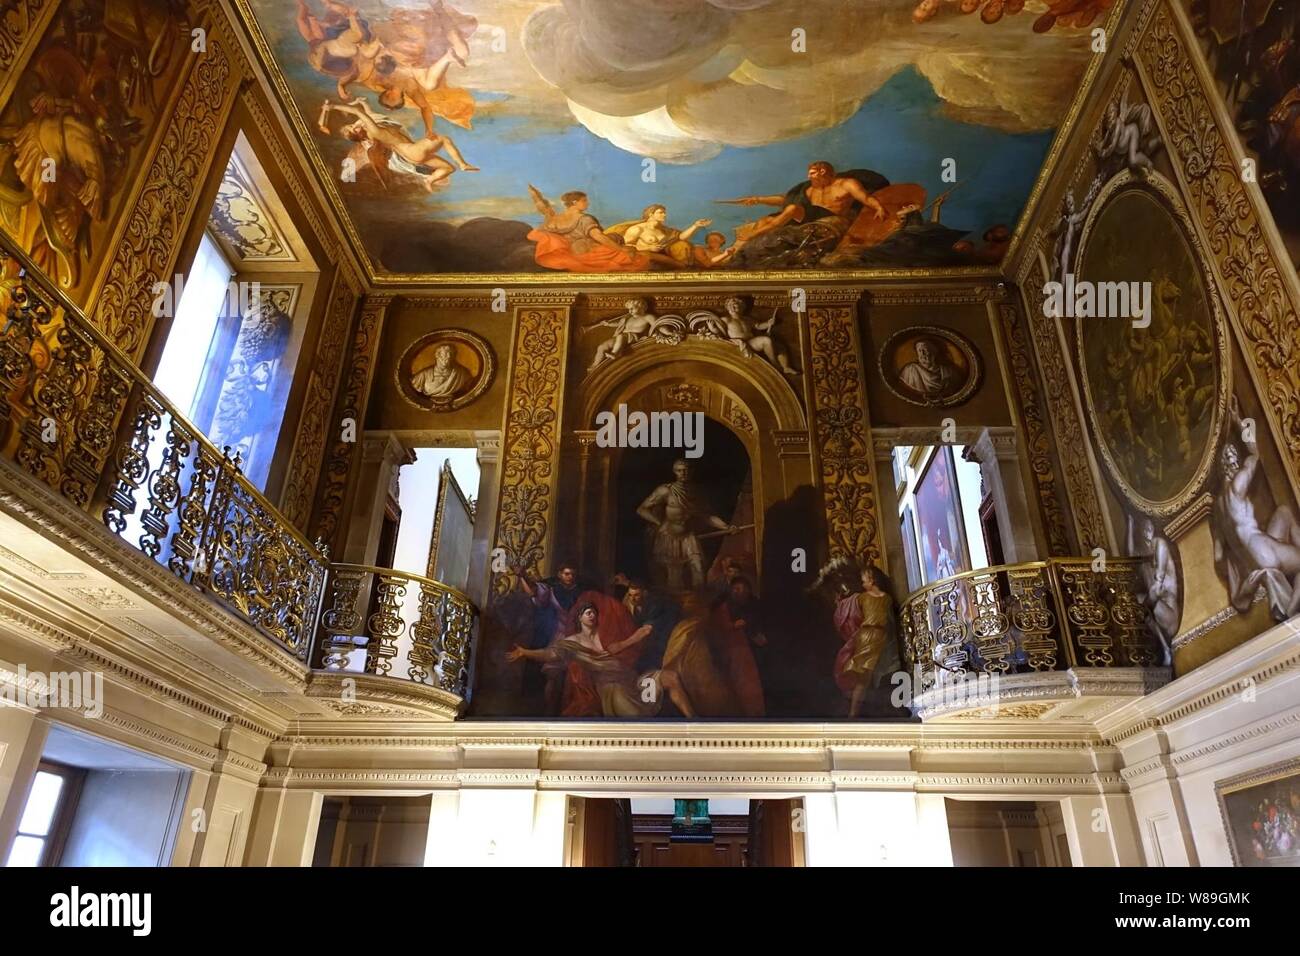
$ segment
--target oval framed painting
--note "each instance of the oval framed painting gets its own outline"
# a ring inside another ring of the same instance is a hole
[[[488,343],[478,335],[462,329],[442,329],[421,336],[408,346],[398,361],[395,373],[397,387],[404,398],[413,405],[429,411],[444,412],[461,408],[481,396],[491,383],[495,369],[494,355]]]
[[[886,386],[897,396],[912,404],[928,407],[942,407],[960,404],[969,398],[978,386],[981,372],[980,358],[973,344],[964,336],[948,328],[929,326],[918,326],[897,331],[887,339],[878,356],[879,369]]]
[[[1168,517],[1181,512],[1199,494],[1210,474],[1229,399],[1230,367],[1225,323],[1219,299],[1203,278],[1210,272],[1194,229],[1171,184],[1156,172],[1139,179],[1125,172],[1112,179],[1098,196],[1080,238],[1076,285],[1087,281],[1099,303],[1103,292],[1127,283],[1130,301],[1145,302],[1144,314],[1073,319],[1086,414],[1106,471],[1125,498],[1151,516]]]

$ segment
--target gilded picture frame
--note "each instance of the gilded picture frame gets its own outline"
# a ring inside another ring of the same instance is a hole
[[[1215,782],[1215,794],[1234,867],[1300,867],[1300,758],[1293,758]]]
[[[1176,186],[1154,170],[1140,177],[1124,171],[1111,178],[1100,190],[1080,235],[1076,269],[1081,281],[1086,279],[1085,271],[1090,247],[1097,237],[1097,224],[1114,202],[1131,193],[1140,193],[1156,201],[1183,240],[1199,279],[1199,286],[1210,331],[1215,363],[1212,396],[1209,401],[1210,423],[1187,479],[1177,490],[1157,497],[1143,493],[1128,474],[1108,436],[1108,424],[1102,421],[1101,410],[1107,406],[1105,383],[1093,382],[1088,367],[1087,334],[1094,322],[1128,322],[1122,318],[1074,319],[1074,338],[1080,386],[1089,429],[1104,472],[1123,497],[1142,513],[1165,520],[1181,515],[1200,498],[1207,487],[1224,434],[1231,391],[1231,359],[1225,311],[1216,286],[1209,278],[1214,274],[1200,237],[1178,194]],[[1160,293],[1152,280],[1153,297]],[[1149,279],[1158,277],[1153,269]]]

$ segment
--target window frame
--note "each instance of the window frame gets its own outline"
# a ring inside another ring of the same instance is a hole
[[[15,839],[25,836],[45,841],[36,867],[57,867],[61,859],[71,827],[86,775],[85,769],[42,759],[38,764],[36,773],[44,772],[61,778],[63,783],[58,796],[48,832],[44,834],[25,833],[21,830],[15,831]],[[28,801],[24,801],[23,814],[26,811]],[[29,791],[27,800],[31,800]]]

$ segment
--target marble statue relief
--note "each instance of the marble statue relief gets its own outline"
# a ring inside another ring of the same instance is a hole
[[[1244,425],[1235,398],[1230,411],[1231,432],[1220,453],[1221,483],[1211,517],[1216,568],[1226,584],[1233,607],[1241,614],[1248,610],[1258,590],[1263,589],[1274,619],[1285,620],[1300,611],[1300,529],[1291,508],[1281,504],[1261,520],[1252,492],[1260,462],[1253,429]]]

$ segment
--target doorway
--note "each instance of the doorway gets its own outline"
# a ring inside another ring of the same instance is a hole
[[[595,798],[572,797],[570,865],[593,867],[787,867],[804,866],[803,803],[801,798],[769,799],[727,798]]]
[[[1059,801],[999,801],[946,799],[946,811],[954,866],[1001,867],[1030,867],[1071,866],[1072,862],[1064,819]]]

